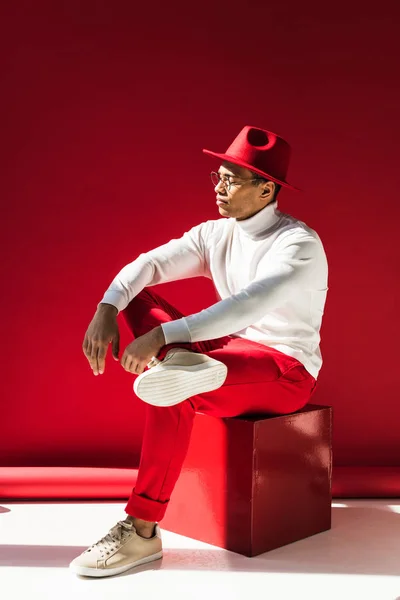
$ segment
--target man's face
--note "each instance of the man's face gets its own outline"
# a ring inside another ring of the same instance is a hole
[[[243,220],[252,216],[261,210],[273,199],[275,184],[271,182],[266,183],[264,182],[257,185],[250,181],[255,176],[252,172],[246,168],[238,166],[228,162],[223,162],[217,172],[222,176],[227,177],[233,182],[228,188],[220,181],[214,189],[217,195],[217,203],[221,217],[232,217],[238,220]],[[261,197],[263,191],[268,192]],[[225,203],[218,203],[223,200]]]

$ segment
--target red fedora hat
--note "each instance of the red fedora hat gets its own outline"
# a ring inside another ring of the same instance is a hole
[[[281,137],[274,133],[257,127],[245,126],[234,140],[225,153],[217,153],[204,149],[203,152],[210,155],[246,168],[262,176],[294,191],[302,191],[301,189],[287,183],[286,178],[291,152],[291,148],[287,142]]]

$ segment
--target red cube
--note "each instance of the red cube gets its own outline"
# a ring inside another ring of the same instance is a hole
[[[309,404],[298,412],[282,416],[247,416],[221,419],[200,414],[196,416],[189,450],[165,516],[161,523],[162,528],[248,556],[254,556],[327,530],[331,528],[332,474],[332,407]]]

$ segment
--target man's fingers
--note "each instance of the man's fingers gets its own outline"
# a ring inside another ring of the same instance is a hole
[[[133,360],[130,365],[129,372],[136,375],[139,375],[143,373],[146,365],[142,362],[138,362],[137,360]]]
[[[86,357],[89,358],[91,351],[91,344],[89,339],[87,338],[85,338],[82,347],[83,352]]]
[[[87,345],[83,348],[84,354],[90,365],[91,363],[92,345],[90,341],[88,341]]]
[[[100,374],[104,373],[105,365],[105,359],[107,352],[107,345],[103,345],[99,346],[97,358],[98,368]]]
[[[92,345],[92,349],[89,361],[93,370],[94,375],[98,375],[99,371],[98,357],[100,349],[99,343],[97,342],[93,342]]]
[[[125,368],[127,372],[134,373],[135,371],[136,366],[136,362],[133,358],[129,357],[127,358],[125,365],[126,365]]]
[[[89,339],[85,348],[84,346],[84,352],[89,362],[95,376],[96,375],[104,373],[105,367],[105,362],[107,353],[108,345],[102,342],[93,341]],[[125,351],[124,352],[120,360],[121,366],[128,372],[135,374],[142,374],[146,366],[144,362],[139,360]],[[113,355],[118,357],[119,349],[117,345],[118,342],[113,341]]]
[[[133,374],[138,375],[142,373],[143,371],[143,369],[141,363],[134,360],[133,362],[132,360],[130,371]]]
[[[85,337],[82,344],[82,349],[85,355],[86,357],[87,355],[87,350],[89,341],[86,335]]]
[[[147,363],[137,355],[134,351],[130,352],[128,345],[124,351],[119,362],[121,365],[127,372],[138,375],[143,373]]]
[[[95,344],[91,344],[91,350],[90,354],[88,358],[89,362],[94,374],[97,375],[97,353],[98,349],[96,345]]]
[[[138,366],[137,360],[132,357],[128,355],[125,355],[125,357],[123,361],[121,359],[121,363],[123,367],[126,371],[130,373],[135,374],[138,372],[136,370]]]

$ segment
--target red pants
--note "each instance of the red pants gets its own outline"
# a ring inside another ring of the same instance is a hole
[[[299,361],[263,344],[243,339],[227,336],[222,338],[194,343],[177,343],[164,346],[157,356],[161,361],[172,347],[188,348],[195,352],[203,353],[224,363],[229,369],[224,385],[216,390],[194,396],[172,407],[157,407],[146,404],[146,417],[140,463],[136,485],[125,509],[127,514],[149,521],[160,521],[164,515],[188,449],[195,413],[199,412],[217,417],[233,417],[247,413],[266,414],[287,414],[298,410],[307,404],[316,385],[316,381]],[[165,322],[183,318],[183,314],[158,295],[146,288],[134,298],[123,312],[125,318],[135,338],[139,337]]]

